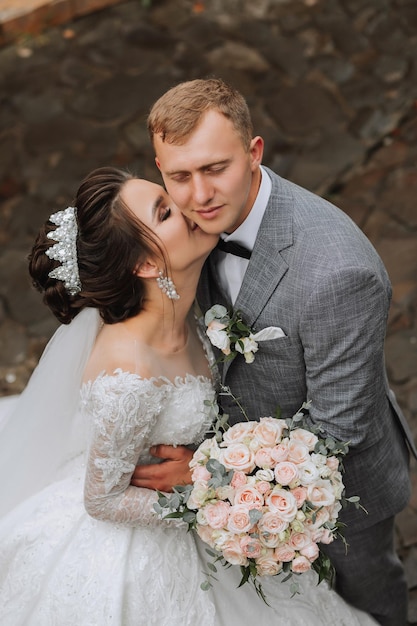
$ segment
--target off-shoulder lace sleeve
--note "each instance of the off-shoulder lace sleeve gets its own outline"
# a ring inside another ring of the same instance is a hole
[[[148,380],[142,380],[133,374],[116,372],[114,376],[101,376],[93,382],[84,386],[81,397],[83,412],[90,423],[90,439],[87,457],[84,493],[85,508],[92,517],[100,520],[134,526],[166,525],[171,523],[159,519],[152,508],[157,499],[156,491],[143,488],[138,488],[130,485],[130,480],[139,456],[149,448],[148,437],[154,426],[160,409],[160,389]]]

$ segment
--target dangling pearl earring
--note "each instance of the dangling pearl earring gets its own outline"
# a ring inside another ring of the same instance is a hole
[[[173,300],[178,300],[180,297],[177,292],[174,284],[170,278],[164,276],[164,274],[162,270],[159,271],[159,276],[156,280],[158,285],[162,292],[166,294],[169,299]]]

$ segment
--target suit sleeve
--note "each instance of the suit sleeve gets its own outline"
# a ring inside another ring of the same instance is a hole
[[[341,440],[350,442],[352,447],[366,447],[373,444],[372,427],[379,410],[376,399],[384,397],[377,388],[383,379],[385,331],[391,292],[376,274],[368,270],[355,267],[331,272],[316,286],[305,307],[300,326],[300,332],[304,350],[308,396],[312,401],[311,420],[321,424],[327,433]]]

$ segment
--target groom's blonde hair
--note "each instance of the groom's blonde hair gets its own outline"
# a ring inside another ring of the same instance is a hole
[[[234,128],[241,138],[245,150],[249,150],[250,143],[253,135],[253,127],[248,106],[245,99],[241,93],[220,79],[198,79],[181,83],[169,90],[158,99],[152,107],[147,120],[148,131],[152,144],[155,135],[159,135],[164,142],[179,145],[183,144],[196,128],[204,114],[209,110],[217,110],[232,122]]]

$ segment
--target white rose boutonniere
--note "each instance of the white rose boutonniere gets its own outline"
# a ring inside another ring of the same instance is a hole
[[[206,332],[209,339],[212,344],[223,352],[226,358],[225,360],[233,360],[239,352],[244,356],[246,363],[252,363],[258,350],[258,343],[262,341],[286,336],[280,327],[268,327],[254,334],[252,329],[243,322],[241,313],[237,311],[230,315],[226,307],[219,305],[215,305],[206,312],[204,320],[207,329]]]

